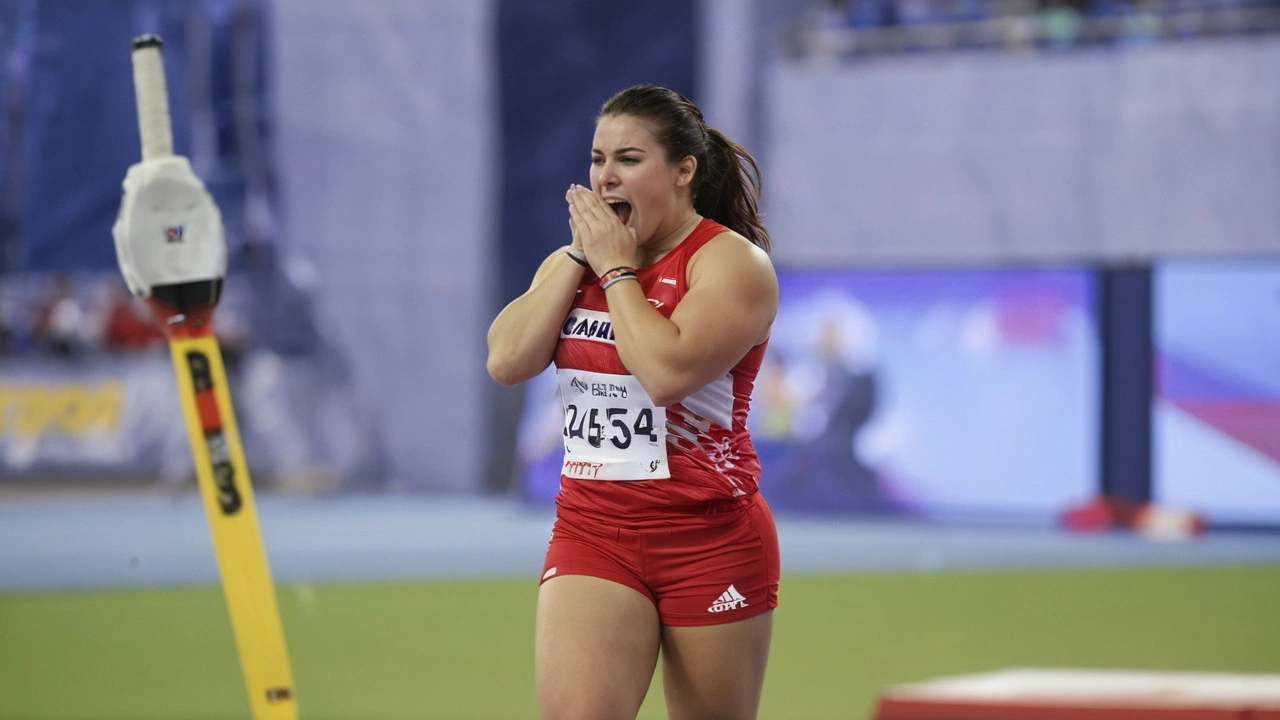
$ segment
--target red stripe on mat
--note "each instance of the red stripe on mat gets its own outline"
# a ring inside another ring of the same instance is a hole
[[[1280,720],[1280,707],[1271,708],[1177,707],[1093,705],[995,704],[909,700],[885,698],[880,700],[874,720]]]

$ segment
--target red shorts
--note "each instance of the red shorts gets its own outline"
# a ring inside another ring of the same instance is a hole
[[[542,582],[561,575],[585,575],[611,580],[636,590],[650,599],[657,607],[662,624],[674,626],[697,626],[727,623],[745,619],[776,607],[780,570],[780,555],[775,525],[769,508],[757,492],[748,502],[708,514],[672,516],[673,524],[645,529],[622,529],[570,510],[558,509],[543,569]]]

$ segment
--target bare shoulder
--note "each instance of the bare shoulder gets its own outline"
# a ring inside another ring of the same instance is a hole
[[[712,332],[735,333],[742,343],[740,349],[745,353],[747,349],[767,339],[779,305],[779,290],[777,277],[768,254],[743,236],[728,230],[711,239],[691,257],[687,272],[688,294],[677,308],[683,319],[684,312],[706,315],[717,328]],[[736,311],[727,316],[722,310],[730,306]]]
[[[777,280],[773,265],[767,253],[744,236],[732,230],[726,230],[710,240],[690,258],[688,273],[688,279],[691,285],[701,276],[718,276],[727,275],[741,281],[776,286]]]

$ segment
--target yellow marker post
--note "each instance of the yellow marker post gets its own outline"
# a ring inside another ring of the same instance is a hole
[[[168,337],[188,434],[253,720],[295,720],[298,711],[289,659],[272,580],[262,542],[251,483],[236,423],[219,345],[212,331],[212,319],[226,271],[226,246],[220,211],[185,157],[174,154],[160,37],[145,34],[132,42],[132,57],[143,160],[128,169],[120,213],[112,230],[121,271],[131,291],[146,302]]]
[[[170,347],[203,502],[205,508],[250,705],[255,720],[284,720],[298,717],[291,670],[271,575],[262,543],[253,492],[241,444],[218,341],[211,333],[200,337],[172,337]]]

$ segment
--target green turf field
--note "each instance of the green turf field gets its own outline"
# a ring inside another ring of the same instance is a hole
[[[784,577],[761,718],[779,720],[866,717],[880,688],[887,684],[1014,666],[1169,669],[1280,672],[1280,566],[1220,568],[958,573],[859,573]],[[279,595],[303,716],[305,720],[535,718],[531,660],[535,583],[527,581],[281,586]],[[248,711],[220,591],[206,588],[0,595],[0,718],[16,720],[116,718],[132,720],[248,718]],[[660,687],[656,683],[640,717],[663,718]]]

